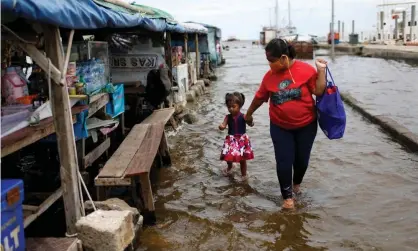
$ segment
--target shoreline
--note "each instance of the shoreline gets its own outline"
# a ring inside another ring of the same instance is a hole
[[[354,55],[366,57],[370,57],[388,59],[402,60],[406,60],[418,64],[418,46],[407,46],[385,45],[358,45],[340,44],[335,46],[335,52],[341,52],[347,55]],[[314,46],[319,49],[331,49],[331,45],[327,44],[318,44]]]

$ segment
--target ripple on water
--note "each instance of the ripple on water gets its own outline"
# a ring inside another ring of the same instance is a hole
[[[248,164],[251,180],[245,185],[220,175],[219,168],[224,164],[219,161],[220,148],[225,134],[217,131],[217,127],[225,115],[224,96],[227,91],[242,91],[248,98],[243,110],[247,108],[260,80],[267,69],[262,48],[233,49],[226,53],[227,65],[218,70],[219,80],[213,84],[210,91],[199,106],[190,106],[191,110],[196,110],[199,122],[193,125],[183,124],[181,130],[169,139],[172,151],[173,167],[161,171],[156,186],[156,207],[159,226],[145,229],[142,236],[142,250],[351,250],[415,250],[418,245],[418,188],[418,157],[405,151],[373,125],[347,107],[347,127],[344,139],[330,142],[319,130],[313,151],[310,166],[303,184],[303,194],[297,198],[297,210],[291,213],[280,211],[281,199],[275,168],[275,163],[269,131],[268,109],[266,105],[254,115],[256,126],[248,130],[254,147],[256,158]],[[412,97],[407,91],[418,88],[410,82],[399,85],[399,79],[416,79],[414,70],[401,63],[376,59],[364,59],[345,56],[338,59],[332,67],[335,79],[342,89],[351,91],[375,113],[397,114],[401,121],[412,121],[411,114],[418,114],[418,105],[412,106],[417,96]],[[397,86],[403,90],[402,98],[393,95]],[[406,112],[403,107],[408,101],[411,112]],[[386,89],[381,96],[375,94],[377,89]],[[393,102],[386,103],[388,96]],[[235,174],[239,174],[238,167]]]

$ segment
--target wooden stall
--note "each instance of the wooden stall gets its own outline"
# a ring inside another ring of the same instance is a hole
[[[74,124],[80,114],[88,114],[83,118],[87,120],[99,114],[106,116],[106,107],[111,99],[111,95],[107,92],[88,95],[72,95],[68,83],[67,72],[70,67],[74,37],[77,36],[78,41],[83,40],[82,36],[74,30],[74,27],[89,29],[106,28],[107,26],[124,28],[142,25],[151,27],[155,26],[141,22],[141,15],[123,14],[98,6],[91,0],[87,0],[82,3],[78,2],[66,2],[59,6],[38,5],[36,1],[26,1],[26,5],[6,0],[2,2],[2,16],[7,17],[2,20],[2,40],[12,41],[13,46],[23,51],[46,74],[49,90],[49,96],[44,104],[33,113],[37,115],[38,123],[31,124],[25,120],[20,123],[21,128],[12,131],[1,139],[1,158],[6,157],[40,140],[52,139],[56,142],[58,147],[61,185],[57,190],[46,196],[45,200],[38,205],[23,205],[24,213],[24,228],[32,223],[61,197],[64,203],[66,232],[64,238],[28,238],[26,245],[33,250],[40,245],[44,251],[59,248],[59,250],[74,250],[80,246],[77,240],[76,222],[85,214],[83,202],[83,195],[91,199],[79,168],[85,169],[91,165],[96,159],[107,151],[111,143],[109,138],[97,143],[97,147],[90,152],[84,150],[85,139],[93,136],[88,127],[92,125],[87,123],[86,135],[80,139],[81,148],[77,149],[76,143],[77,139],[74,130]],[[80,14],[97,16],[84,23],[77,23]],[[97,128],[108,128],[110,124],[102,125],[96,120]],[[53,12],[52,19],[44,15],[46,10],[49,13]],[[120,121],[124,133],[123,112]],[[161,27],[165,27],[165,20],[159,20]],[[36,6],[36,12],[28,6]]]

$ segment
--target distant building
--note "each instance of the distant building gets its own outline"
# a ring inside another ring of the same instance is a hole
[[[418,13],[415,6],[415,21],[413,25],[411,31],[411,20],[413,7],[414,5],[410,3],[398,3],[396,4],[383,4],[378,6],[376,29],[375,35],[376,41],[388,41],[401,40],[405,37],[407,41],[413,41],[418,40],[418,26],[416,25]],[[403,20],[403,14],[405,11],[405,20]],[[405,22],[405,29],[403,28]]]

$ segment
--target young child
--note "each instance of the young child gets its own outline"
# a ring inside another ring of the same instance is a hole
[[[244,119],[244,116],[240,111],[245,101],[245,96],[241,93],[236,92],[232,93],[227,93],[225,97],[225,103],[228,109],[229,114],[225,116],[223,123],[218,127],[222,131],[228,127],[228,134],[225,139],[220,159],[227,162],[227,167],[222,169],[222,173],[226,176],[232,174],[233,163],[240,163],[241,175],[242,175],[241,180],[244,181],[248,179],[247,170],[247,165],[246,161],[254,158],[253,152],[249,138],[246,132],[246,123]]]

